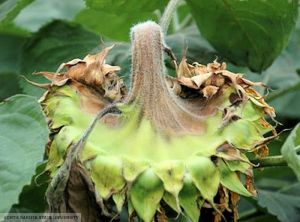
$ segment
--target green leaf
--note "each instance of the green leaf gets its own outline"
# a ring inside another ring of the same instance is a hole
[[[75,58],[82,58],[98,46],[100,42],[100,36],[94,34],[85,30],[81,26],[72,24],[65,23],[58,21],[56,21],[44,27],[27,41],[22,52],[22,56],[21,73],[29,79],[39,82],[45,82],[44,78],[33,76],[32,73],[40,71],[46,71],[55,72],[61,63],[66,62]],[[43,91],[29,84],[24,79],[20,79],[20,85],[26,94],[40,96]]]
[[[24,185],[29,184],[34,173],[37,164],[43,160],[44,149],[46,144],[48,141],[48,134],[49,132],[46,121],[40,106],[34,97],[19,95],[10,98],[4,102],[0,104],[0,154],[0,195],[2,200],[0,204],[0,212],[8,212],[12,204],[16,203],[18,201],[18,197]]]
[[[234,122],[228,126],[224,129],[223,134],[227,141],[235,147],[242,149],[251,149],[256,142],[261,140],[262,139],[263,139],[253,122],[246,119],[241,119]]]
[[[19,13],[20,11],[32,2],[34,1],[32,0],[7,0],[0,5],[0,20],[1,24],[0,25],[11,22]]]
[[[297,194],[298,195],[281,192],[277,192],[265,190],[258,190],[258,204],[263,207],[267,208],[268,212],[276,216],[280,221],[285,222],[297,222],[299,221],[300,213],[299,208],[300,210],[300,200],[299,193]]]
[[[19,27],[21,27],[32,32],[38,31],[39,28],[55,19],[67,20],[69,21],[73,20],[78,13],[85,8],[84,1],[82,0],[53,0],[49,1],[41,0],[35,0],[34,2],[20,12],[18,16],[15,18],[14,23]]]
[[[199,199],[200,194],[196,187],[193,183],[192,178],[187,174],[184,179],[184,185],[179,195],[180,204],[184,210],[184,214],[185,214],[194,222],[195,222],[199,221],[200,213],[200,209],[197,202]]]
[[[26,37],[30,36],[30,33],[28,31],[16,26],[13,22],[9,22],[9,23],[2,24],[2,26],[0,23],[0,32],[4,34],[14,35],[22,37]]]
[[[142,172],[148,168],[148,163],[145,161],[139,161],[125,157],[122,159],[123,167],[123,175],[126,181],[131,182],[133,182]]]
[[[22,92],[18,84],[18,76],[20,60],[20,54],[22,47],[23,43],[25,42],[25,38],[18,36],[6,34],[0,34],[0,77],[1,81],[0,96],[0,101],[3,99],[13,95],[17,93]]]
[[[179,61],[181,60],[183,55],[186,49],[186,56],[188,60],[192,62],[196,62],[206,64],[213,61],[218,55],[218,54],[207,41],[199,32],[195,24],[188,27],[170,35],[166,36],[166,43],[172,50]]]
[[[229,167],[222,161],[220,161],[219,164],[218,168],[220,169],[221,173],[221,184],[230,190],[244,196],[249,197],[253,195],[243,186],[243,185],[235,172],[230,171]]]
[[[264,79],[269,79],[268,84],[272,89],[275,89],[274,92],[270,93],[267,99],[276,108],[276,112],[281,116],[293,118],[300,118],[300,112],[297,111],[300,109],[300,102],[298,99],[300,95],[300,78],[297,71],[300,67],[300,60],[298,59],[300,56],[300,16],[297,21],[297,25],[292,35],[289,44],[278,59],[275,62],[266,72],[264,75],[266,78]]]
[[[268,221],[276,222],[280,222],[275,216],[267,214],[259,214],[255,215],[252,215],[248,218],[244,220],[239,220],[239,222],[267,222],[265,221],[270,222]]]
[[[115,202],[117,209],[119,213],[122,211],[124,203],[125,203],[126,196],[124,192],[120,192],[122,193],[117,193],[112,196],[114,197],[112,197],[114,202]]]
[[[26,38],[14,35],[12,35],[0,33],[0,72],[19,72],[20,64],[20,53],[22,49],[22,46],[26,40]]]
[[[164,202],[170,207],[171,207],[171,209],[178,213],[182,212],[181,211],[180,207],[178,203],[178,200],[175,199],[174,195],[168,192],[165,192],[163,198]]]
[[[112,39],[123,41],[128,41],[130,38],[129,34],[130,32],[130,28],[135,24],[141,21],[152,20],[156,20],[154,13],[150,12],[141,12],[137,14],[134,12],[126,11],[126,14],[117,14],[109,13],[105,11],[101,11],[92,9],[85,9],[78,14],[75,20],[91,31],[96,32],[94,33],[100,34]]]
[[[0,101],[8,97],[16,94],[21,92],[21,88],[19,87],[18,82],[19,79],[17,74],[16,73],[6,72],[0,72],[1,85],[0,90]]]
[[[34,0],[6,0],[5,2],[4,0],[0,6],[0,31],[1,33],[12,34],[22,36],[28,36],[29,34],[27,31],[22,29],[23,28],[18,27],[14,24],[14,20],[16,16],[20,13],[20,11],[32,2]]]
[[[162,180],[165,190],[169,192],[174,195],[175,198],[178,198],[178,195],[183,186],[183,180],[185,171],[185,167],[183,163],[184,162],[176,161],[164,161],[153,166],[153,169],[157,176]]]
[[[210,159],[211,158],[197,156],[199,157],[194,157],[188,160],[187,163],[187,169],[195,185],[198,189],[203,197],[204,198],[212,203],[214,198],[217,193],[220,181],[220,175],[218,169]]]
[[[153,13],[157,9],[161,9],[165,6],[168,1],[166,0],[157,0],[147,1],[129,0],[125,1],[125,0],[116,1],[110,0],[106,1],[98,0],[85,0],[86,4],[88,8],[79,13],[77,17],[76,16],[76,21],[88,28],[88,29],[97,33],[116,40],[128,41],[129,39],[130,28],[137,23],[148,20],[157,20],[157,16]]]
[[[141,174],[134,183],[131,189],[130,194],[130,198],[131,202],[139,217],[146,222],[151,222],[153,218],[158,207],[159,203],[163,196],[164,192],[163,184],[159,178],[155,174],[150,168]]]
[[[119,1],[111,0],[105,0],[107,1],[99,0],[85,0],[87,6],[93,9],[106,11],[118,15],[116,14],[132,12],[138,13],[143,12],[152,12],[156,9],[162,9],[165,4],[169,1],[165,0],[155,0],[149,1],[129,0],[117,0]]]
[[[270,66],[274,60],[280,53],[287,44],[290,34],[295,24],[297,16],[298,4],[298,0],[270,0],[266,1],[260,0],[243,1],[237,0],[186,0],[202,33],[217,50],[229,60],[238,65],[247,66],[252,70],[260,72]]]
[[[289,167],[293,169],[294,173],[297,175],[299,182],[300,180],[300,158],[296,151],[300,149],[300,124],[298,124],[290,134],[283,145],[281,150],[283,157],[287,162]]]
[[[102,198],[107,199],[114,193],[116,193],[120,191],[125,185],[125,181],[122,176],[122,161],[119,159],[114,157],[104,156],[98,156],[98,157],[91,161],[91,177],[95,185],[96,191],[100,196]]]
[[[44,171],[46,166],[46,163],[42,163],[36,168],[36,172],[34,176],[32,177],[30,185],[28,185],[24,186],[22,191],[19,196],[19,200],[18,204],[13,205],[10,211],[12,213],[42,213],[46,211],[47,205],[45,197],[46,190],[48,186],[48,184],[50,180],[49,175]]]

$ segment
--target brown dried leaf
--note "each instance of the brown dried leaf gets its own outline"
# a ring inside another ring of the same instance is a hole
[[[58,70],[59,72],[65,68],[67,69],[64,73],[60,74],[61,73],[41,72],[35,74],[37,75],[41,75],[51,81],[51,84],[42,85],[33,83],[32,84],[48,89],[50,89],[52,85],[59,86],[65,85],[68,81],[79,91],[84,94],[81,96],[82,106],[89,112],[94,112],[99,105],[95,101],[100,98],[100,101],[103,101],[103,96],[111,101],[118,101],[122,99],[127,92],[124,84],[122,80],[117,76],[116,72],[120,70],[120,67],[116,66],[111,66],[105,63],[105,58],[113,46],[103,49],[100,53],[93,55],[87,55],[83,60],[79,59],[74,59],[66,63],[61,64]],[[75,83],[80,83],[84,85],[82,85]]]
[[[194,82],[198,89],[200,88],[202,84],[212,76],[212,73],[205,73],[203,74],[196,75],[192,77],[191,76],[191,80]]]
[[[219,89],[226,85],[231,85],[235,88],[238,95],[244,103],[248,99],[248,95],[245,90],[254,86],[259,86],[266,87],[263,83],[259,82],[254,82],[244,79],[242,74],[237,73],[233,73],[227,70],[226,69],[226,63],[218,63],[216,60],[212,63],[210,63],[206,66],[198,63],[194,63],[191,65],[186,62],[186,58],[183,58],[178,67],[177,72],[177,79],[180,84],[192,89],[201,89],[200,91],[205,98],[210,98],[217,93]],[[272,111],[268,108],[265,110],[272,115]],[[204,85],[205,86],[202,90],[201,87]]]
[[[101,65],[105,64],[105,59],[110,51],[114,46],[113,44],[112,46],[104,48],[100,53],[94,55],[90,55],[90,54],[86,56],[83,60],[84,61],[88,64],[87,65],[94,63],[95,63],[95,62],[100,64]]]
[[[177,71],[177,76],[178,78],[185,77],[192,77],[192,74],[189,66],[191,66],[187,63],[187,59],[184,57],[183,57],[176,71]]]
[[[216,151],[217,153],[215,154],[216,156],[224,159],[225,160],[234,161],[236,160],[244,162],[248,164],[250,165],[248,166],[255,166],[246,158],[242,156],[240,151],[237,149],[233,147],[229,144],[228,143],[224,143],[218,147]],[[251,172],[249,172],[250,174],[248,175],[251,175]]]
[[[59,74],[60,73],[44,72],[37,72],[39,73],[35,73],[35,75],[39,75],[43,76],[52,82],[51,84],[53,85],[60,86],[67,84],[65,83],[70,79],[67,76]]]
[[[157,221],[158,222],[167,222],[169,221],[164,209],[161,207],[157,213],[156,215]]]
[[[227,70],[222,70],[217,72],[215,72],[222,75],[228,79],[226,82],[228,82],[229,79],[229,84],[231,84],[236,90],[236,91],[241,99],[243,100],[241,101],[246,101],[248,98],[245,89],[244,90],[243,86],[239,85],[239,79],[243,78],[242,77],[242,74],[237,73],[237,74],[231,72]]]
[[[225,83],[225,79],[222,75],[218,74],[214,74],[205,82],[205,86],[213,85],[214,86],[220,87],[224,85]]]
[[[186,62],[186,58],[183,58],[177,70],[177,79],[178,83],[192,89],[200,89],[199,93],[202,93],[205,98],[210,99],[214,95],[225,85],[230,85],[235,88],[239,98],[241,102],[246,102],[249,96],[251,100],[256,100],[257,105],[263,107],[265,112],[276,122],[274,119],[275,115],[274,109],[266,104],[261,96],[251,87],[258,86],[263,87],[267,86],[261,82],[253,82],[249,80],[243,78],[243,75],[239,73],[234,73],[226,70],[226,63],[218,63],[216,60],[212,63],[207,64],[207,66],[198,63],[194,63],[191,65]],[[203,84],[205,87],[202,89]]]
[[[95,114],[100,110],[101,110],[109,104],[109,101],[105,99],[103,95],[96,91],[91,88],[86,87],[84,84],[77,82],[73,82],[71,85],[78,93],[80,97],[80,103],[82,110],[84,110],[86,112]]]
[[[48,90],[51,88],[51,84],[49,83],[37,83],[32,81],[28,79],[24,76],[20,76],[23,78],[30,84],[39,88],[45,89]]]
[[[243,84],[247,86],[258,86],[267,88],[267,87],[264,83],[260,82],[253,82],[249,80],[244,78],[240,78],[239,80],[238,78],[238,83],[241,84]]]
[[[263,108],[265,113],[271,117],[273,121],[277,122],[274,118],[276,117],[275,110],[275,109],[267,104],[262,96],[256,91],[253,89],[249,88],[245,90],[249,96],[250,100],[256,105]]]
[[[234,222],[237,222],[238,220],[238,203],[240,199],[240,197],[237,193],[233,192],[230,192],[230,198],[231,208],[234,214]]]
[[[207,86],[203,88],[202,91],[204,97],[210,99],[212,97],[218,92],[219,88],[220,87],[214,86]]]
[[[81,216],[81,222],[100,222],[109,221],[109,218],[102,216],[102,210],[96,201],[96,197],[94,186],[88,174],[80,162],[76,160],[71,164],[70,169],[70,173],[65,186],[62,188],[58,188],[61,193],[58,197],[56,193],[52,194],[51,198],[47,197],[49,208],[49,213],[79,213]],[[61,184],[58,185],[61,186]]]
[[[57,70],[56,73],[60,73],[64,68],[69,68],[67,69],[71,68],[71,67],[76,65],[80,63],[86,63],[84,60],[80,59],[76,58],[78,59],[74,59],[66,63],[62,63]]]
[[[178,78],[178,82],[182,85],[186,86],[193,89],[198,89],[198,87],[195,83],[191,78],[183,77],[184,76]]]
[[[192,72],[194,75],[198,75],[207,73],[209,72],[206,66],[198,63],[196,62],[191,66],[190,67],[192,68]]]
[[[222,220],[222,218],[221,214],[215,213],[214,216],[214,222],[221,222]]]
[[[213,73],[220,70],[225,70],[227,66],[226,67],[226,63],[222,62],[224,63],[218,63],[217,60],[214,60],[213,63],[209,63],[207,66],[207,68],[209,72],[213,72]]]
[[[269,154],[269,150],[267,146],[267,145],[264,144],[256,148],[253,152],[257,158],[263,158],[268,156]]]
[[[219,201],[220,203],[218,205],[218,209],[223,213],[226,209],[226,211],[231,212],[231,209],[229,207],[229,197],[227,188],[226,188],[222,186],[220,186],[219,190],[218,194],[219,192]]]
[[[95,197],[95,192],[94,187],[91,180],[83,166],[78,162],[74,162],[71,168],[70,175],[65,192],[66,200],[66,208],[68,213],[81,213],[81,222],[95,222],[100,221],[98,222],[108,221],[108,219],[101,215],[101,209],[97,203]]]
[[[177,79],[174,78],[170,76],[166,76],[166,80],[169,88],[172,90],[175,95],[179,95],[182,91],[181,85],[178,83]]]
[[[246,175],[246,189],[255,197],[257,196],[257,192],[254,186],[253,179],[253,177],[248,175]]]

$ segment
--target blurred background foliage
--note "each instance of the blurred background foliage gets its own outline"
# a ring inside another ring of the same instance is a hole
[[[271,88],[270,92],[260,91],[277,111],[278,121],[282,123],[278,130],[295,128],[300,119],[300,20],[298,16],[299,4],[298,0],[253,0],[249,1],[227,0],[189,0],[181,2],[174,15],[166,37],[166,42],[179,61],[185,53],[189,62],[208,63],[217,58],[222,61],[226,61],[231,70],[243,73],[251,80],[262,81]],[[168,0],[151,0],[145,1],[127,0],[0,0],[0,101],[16,94],[26,94],[39,99],[44,91],[29,84],[23,77],[36,82],[45,81],[32,74],[38,71],[56,71],[60,64],[75,58],[83,58],[86,54],[97,52],[107,45],[116,44],[106,61],[122,68],[120,74],[128,82],[130,70],[130,51],[129,34],[131,25],[147,20],[159,21]],[[300,142],[300,132],[296,128],[293,134],[286,140],[291,131],[283,132],[279,139],[269,145],[271,155],[281,155],[283,143],[294,156],[288,166],[267,168],[255,170],[256,184],[259,194],[257,199],[242,199],[240,205],[240,222],[262,222],[271,221],[296,222],[300,220],[300,186],[296,176],[300,171],[298,154]],[[48,178],[41,176],[32,178],[30,185],[24,186],[16,204],[11,208],[11,212],[42,212],[45,208],[44,194]],[[166,60],[169,75],[174,74],[174,67]],[[36,170],[36,175],[40,175],[44,166],[42,162]],[[6,125],[1,123],[0,132],[4,132]],[[19,182],[28,184],[30,179]],[[4,118],[0,111],[0,120]]]

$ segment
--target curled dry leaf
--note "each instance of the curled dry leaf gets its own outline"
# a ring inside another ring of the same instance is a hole
[[[42,104],[47,97],[52,96],[51,94],[56,87],[70,86],[77,92],[80,98],[81,106],[83,110],[91,113],[95,113],[102,109],[112,101],[121,101],[126,93],[126,89],[122,79],[115,73],[120,70],[120,67],[112,66],[105,64],[105,58],[112,47],[108,47],[101,52],[95,55],[87,55],[83,60],[79,59],[75,59],[61,65],[58,69],[59,73],[43,72],[39,72],[35,75],[41,75],[51,81],[51,83],[47,85],[47,89],[51,89],[46,92],[40,100]]]
[[[253,102],[258,106],[262,107],[267,114],[273,119],[276,117],[274,108],[269,106],[264,100],[262,96],[252,87],[256,86],[263,87],[268,87],[261,82],[253,82],[244,78],[242,74],[237,74],[226,70],[226,64],[215,61],[211,63],[206,66],[201,64],[195,63],[192,65],[188,64],[186,58],[183,58],[178,67],[177,72],[177,81],[182,85],[192,89],[199,89],[199,92],[206,98],[210,98],[218,92],[222,87],[226,85],[230,85],[234,87],[240,98],[244,100],[249,98]],[[176,92],[179,94],[181,92]]]

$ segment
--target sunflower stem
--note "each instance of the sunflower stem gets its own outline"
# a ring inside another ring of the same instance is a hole
[[[176,59],[171,50],[164,46],[164,35],[160,26],[154,22],[148,21],[134,26],[131,31],[132,47],[132,64],[131,85],[131,89],[128,96],[125,100],[126,103],[130,103],[134,102],[140,111],[140,121],[143,117],[147,118],[156,129],[161,130],[167,135],[175,133],[180,134],[193,133],[198,134],[203,132],[204,128],[203,119],[191,112],[184,106],[182,101],[170,88],[167,84],[163,51],[167,52],[171,57],[174,62]]]
[[[249,160],[253,163],[258,165],[257,168],[270,167],[276,167],[283,166],[287,166],[287,163],[284,159],[282,155],[277,155],[275,156],[271,156],[263,158],[256,158]]]
[[[296,91],[300,89],[300,82],[298,82],[293,85],[282,89],[269,94],[266,98],[267,101],[270,102],[275,100],[280,97],[284,96],[295,91]]]
[[[181,1],[182,0],[170,0],[166,8],[165,9],[160,21],[160,25],[162,29],[162,31],[166,34],[168,30],[170,24],[174,13],[175,13],[177,7]]]

